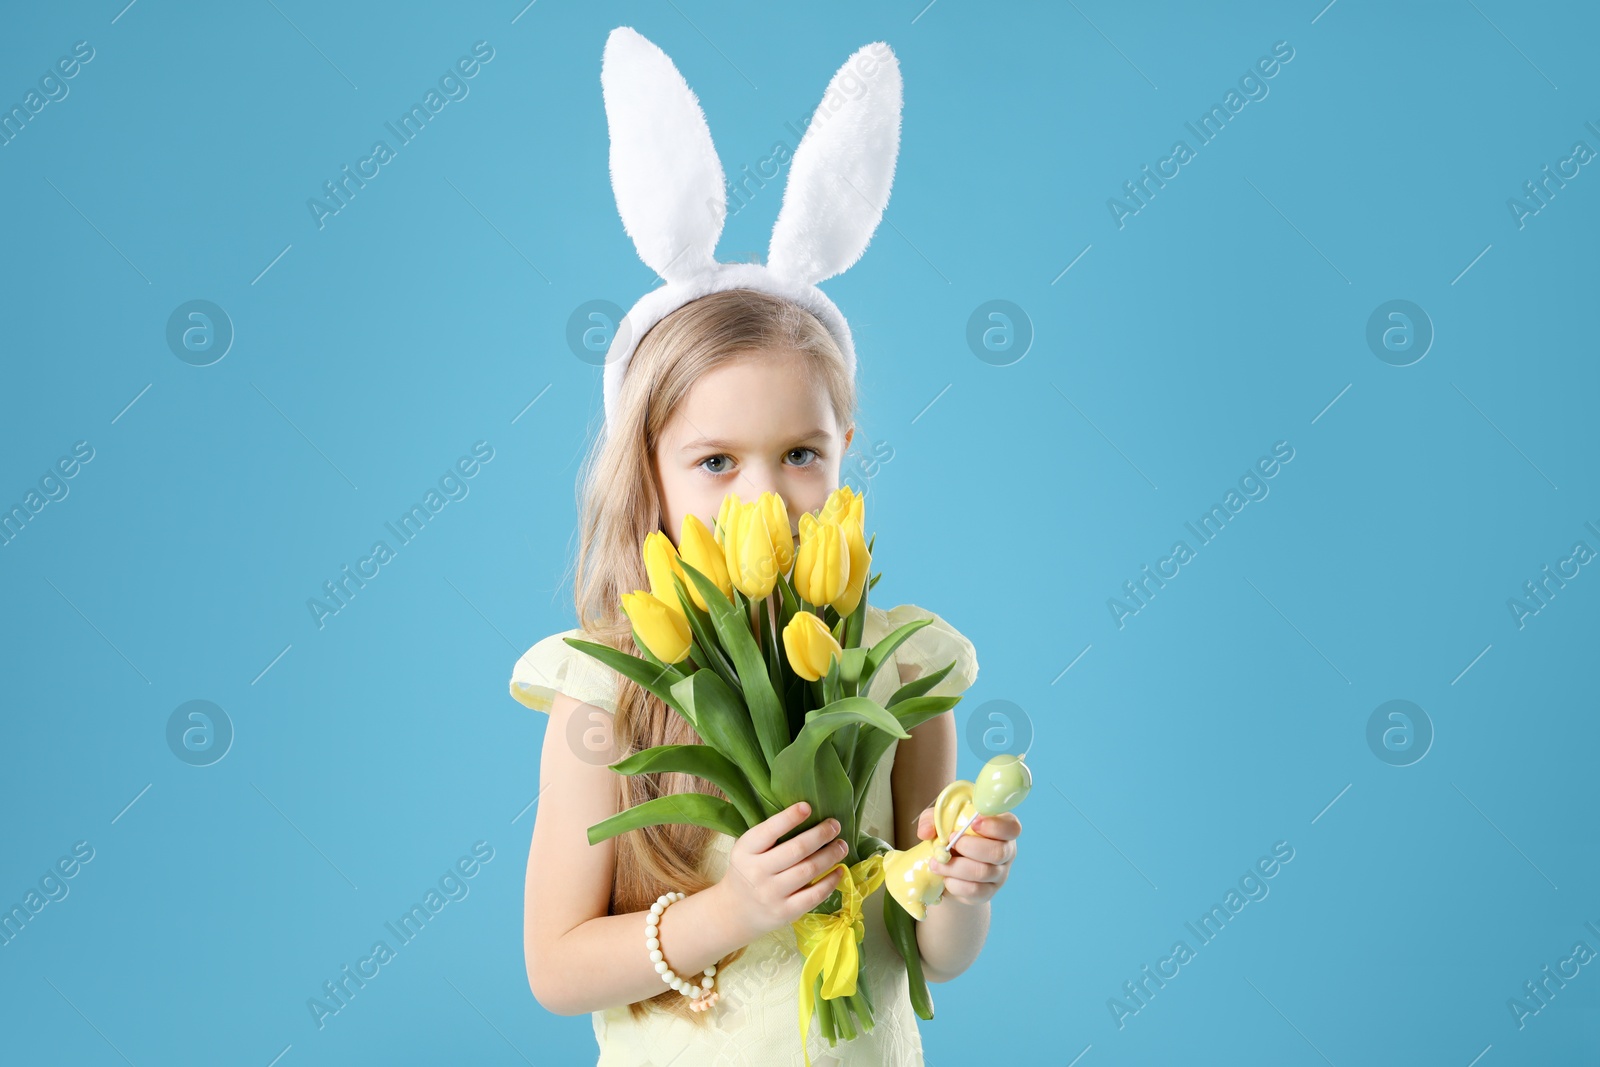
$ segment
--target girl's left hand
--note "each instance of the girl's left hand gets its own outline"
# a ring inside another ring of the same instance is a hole
[[[948,864],[930,860],[929,872],[945,877],[945,895],[970,905],[988,901],[1004,883],[1017,852],[1017,839],[1022,831],[1020,821],[1014,813],[1008,812],[994,816],[978,815],[968,830],[955,841]],[[932,806],[920,812],[917,828],[918,837],[926,841],[935,837]]]

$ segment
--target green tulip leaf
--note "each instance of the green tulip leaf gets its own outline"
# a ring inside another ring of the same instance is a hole
[[[781,630],[776,628],[776,620],[769,611],[767,602],[763,601],[758,607],[758,615],[768,680],[775,694],[784,692],[786,687],[784,676],[784,655],[781,645]],[[785,740],[793,735],[789,731],[789,722],[786,714],[785,719]]]
[[[915,679],[902,685],[893,695],[886,706],[891,709],[902,701],[926,694],[948,675],[955,665],[955,660],[943,668]]]
[[[782,695],[788,732],[787,736],[791,738],[796,735],[803,724],[806,707],[803,697],[795,697],[799,687],[807,684],[794,671],[788,660],[786,649],[782,645],[782,634],[798,611],[802,610],[802,605],[787,576],[778,575],[778,587],[780,591],[779,612],[775,633],[774,650],[778,653],[780,682],[776,690]]]
[[[645,689],[682,714],[693,724],[693,717],[672,694],[671,686],[687,676],[676,667],[663,664],[658,659],[653,662],[630,655],[606,645],[578,638],[564,637],[563,641],[572,647],[587,654],[641,685]]]
[[[798,611],[802,610],[802,602],[795,591],[791,582],[787,576],[780,574],[777,580],[777,586],[780,592],[779,632],[783,630]]]
[[[886,853],[893,850],[893,846],[886,841],[863,832],[858,834],[859,852],[860,859],[870,858],[873,854]]]
[[[674,744],[657,746],[639,751],[609,766],[619,773],[627,775],[669,772],[687,773],[703,779],[720,789],[734,805],[747,825],[753,826],[765,818],[759,800],[749,782],[735,763],[708,744]]]
[[[856,853],[856,837],[857,819],[855,814],[853,788],[841,758],[832,745],[824,744],[817,748],[813,777],[815,790],[810,822],[812,826],[829,818],[837,819],[840,827],[839,836],[847,844],[847,852],[842,861],[848,865],[853,864],[859,859]]]
[[[886,932],[905,963],[909,984],[909,999],[917,1016],[925,1020],[934,1019],[934,1007],[924,974],[916,934],[917,922],[904,907],[891,893],[885,892],[883,896],[883,916]]]
[[[772,765],[772,794],[780,808],[805,800],[810,801],[815,797],[816,752],[835,732],[852,724],[866,724],[901,738],[908,737],[895,715],[865,697],[847,697],[808,713],[805,724],[794,741],[782,751]]]
[[[865,661],[866,650],[858,648],[846,648],[840,658],[831,661],[829,680],[832,685],[832,699],[836,700],[844,696],[862,695],[862,689],[856,684]],[[857,722],[837,732],[831,739],[833,745],[843,766],[847,769],[852,765],[861,727]]]
[[[898,735],[893,735],[881,729],[866,729],[857,741],[851,762],[847,764],[850,779],[854,784],[857,823],[862,819],[869,784],[880,760]],[[960,697],[935,697],[919,696],[904,700],[889,709],[903,730],[908,731],[954,707],[960,702]]]
[[[787,717],[774,689],[761,651],[752,632],[747,613],[741,608],[737,609],[712,581],[687,563],[682,563],[683,570],[695,583],[708,607],[714,629],[736,670],[765,762],[769,764],[789,741]]]
[[[740,699],[713,670],[702,669],[674,685],[672,691],[675,698],[691,709],[700,739],[728,759],[741,770],[759,799],[769,801],[772,795],[769,767],[762,753],[749,713]],[[779,806],[773,805],[769,814],[775,814]]]
[[[830,738],[830,744],[842,766],[847,769],[854,764],[854,756],[859,740],[859,736],[862,728],[860,723],[852,723],[833,734]]]
[[[931,624],[933,620],[928,618],[914,620],[899,627],[876,643],[867,654],[867,658],[862,674],[861,685],[863,689],[869,686],[878,668],[886,662],[891,654],[915,631]]]
[[[707,661],[706,665],[713,669],[737,691],[742,688],[736,672],[715,638],[709,614],[695,604],[681,576],[675,570],[671,578],[691,629],[696,644]]]
[[[863,589],[863,593],[859,598],[856,605],[846,620],[845,633],[843,644],[845,648],[855,648],[860,646],[864,631],[868,599]]]
[[[733,803],[704,793],[681,793],[654,798],[624,810],[587,828],[588,844],[594,845],[625,832],[649,826],[672,824],[692,824],[706,827],[737,838],[749,829]]]
[[[859,682],[867,655],[867,651],[858,647],[845,647],[839,661],[839,672],[842,683],[853,687]]]
[[[823,682],[824,704],[831,704],[843,697],[840,675],[840,665],[838,657],[830,655],[829,664]]]

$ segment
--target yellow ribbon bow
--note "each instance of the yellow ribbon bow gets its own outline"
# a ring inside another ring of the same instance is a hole
[[[837,887],[843,899],[839,912],[828,914],[811,912],[792,922],[799,951],[805,956],[800,983],[799,1024],[806,1067],[810,1067],[809,1052],[805,1047],[809,1026],[814,1010],[814,988],[817,975],[822,974],[821,996],[826,1000],[856,993],[859,964],[858,944],[865,938],[862,903],[885,880],[880,852],[847,868],[842,862],[834,866],[847,870]],[[830,868],[812,881],[819,881],[836,868]]]

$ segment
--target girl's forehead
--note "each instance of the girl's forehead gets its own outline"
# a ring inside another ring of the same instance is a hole
[[[797,360],[776,358],[742,359],[716,368],[697,379],[667,422],[661,439],[670,448],[758,446],[778,440],[838,433],[837,423],[828,393]]]

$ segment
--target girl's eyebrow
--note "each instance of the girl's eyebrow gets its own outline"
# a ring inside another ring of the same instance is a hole
[[[684,444],[680,451],[685,452],[691,452],[709,448],[735,450],[740,447],[735,443],[706,438],[700,438]],[[826,430],[818,428],[810,430],[797,436],[794,440],[809,440],[828,435]]]

